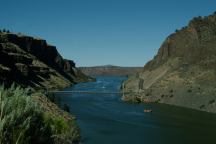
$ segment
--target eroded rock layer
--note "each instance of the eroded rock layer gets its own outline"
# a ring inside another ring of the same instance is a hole
[[[146,101],[151,101],[186,107],[200,110],[212,112],[216,112],[216,13],[207,17],[199,17],[195,18],[189,22],[188,26],[181,29],[170,35],[164,42],[161,46],[157,54],[154,59],[148,62],[145,66],[142,72],[137,76],[130,77],[125,84],[125,89],[128,91],[138,92],[140,93],[126,95],[123,99],[125,100]]]
[[[29,86],[39,88],[45,88],[50,89],[63,88],[69,86],[78,82],[86,81],[90,78],[87,77],[79,70],[75,67],[75,63],[73,61],[64,59],[62,57],[58,52],[55,46],[50,46],[52,45],[47,44],[46,40],[38,39],[28,36],[19,35],[10,33],[0,33],[0,83],[10,84],[13,82],[25,86]]]

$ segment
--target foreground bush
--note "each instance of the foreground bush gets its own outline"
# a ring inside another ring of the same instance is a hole
[[[33,144],[66,143],[72,143],[72,141],[79,141],[79,134],[78,130],[74,121],[66,121],[61,115],[57,116],[53,116],[52,113],[48,112],[43,108],[43,104],[35,101],[29,93],[28,89],[21,89],[23,88],[13,86],[9,89],[5,89],[4,86],[0,86],[0,144]],[[50,103],[48,100],[46,103]]]
[[[3,85],[0,88],[0,143],[3,144],[14,144],[23,143],[21,144],[30,143],[52,143],[51,134],[51,129],[44,123],[43,118],[43,114],[42,110],[38,104],[34,102],[28,94],[28,90],[13,86],[9,89],[5,89]]]

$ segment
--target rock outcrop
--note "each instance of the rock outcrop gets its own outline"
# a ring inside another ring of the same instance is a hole
[[[37,88],[45,88],[50,89],[63,88],[82,81],[88,81],[90,78],[86,76],[79,70],[75,67],[75,63],[73,61],[64,59],[62,57],[58,52],[55,46],[50,46],[52,45],[47,44],[46,40],[38,39],[28,36],[20,35],[9,33],[0,33],[0,82],[8,85],[14,82],[21,85],[26,86]]]
[[[80,70],[85,74],[91,76],[99,76],[97,75],[102,76],[128,76],[133,75],[142,71],[143,68],[139,67],[123,67],[108,65],[104,66],[100,66],[90,67],[79,67]]]
[[[136,92],[136,94],[127,95],[122,99],[126,100],[147,101],[151,101],[186,107],[210,112],[216,112],[216,13],[207,17],[197,17],[190,21],[188,26],[181,29],[170,35],[165,41],[160,48],[157,54],[154,59],[147,63],[144,68],[142,72],[137,76],[130,77],[125,83],[125,90]]]

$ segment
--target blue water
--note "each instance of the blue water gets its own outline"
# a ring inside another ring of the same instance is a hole
[[[117,94],[106,95],[106,94],[63,94],[58,94],[61,99],[61,104],[67,104],[70,108],[70,112],[74,115],[76,115],[78,123],[81,129],[82,143],[87,144],[216,144],[216,115],[198,111],[161,104],[136,104],[126,103],[121,101],[121,96]],[[97,91],[105,92],[110,91],[112,92],[119,91],[121,83],[127,78],[123,77],[110,77],[97,77],[97,82],[82,83],[66,89],[67,90]],[[144,113],[143,109],[152,109],[153,113]]]

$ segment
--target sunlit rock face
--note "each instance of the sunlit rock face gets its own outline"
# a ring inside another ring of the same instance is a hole
[[[210,112],[216,112],[216,106],[215,102],[216,98],[216,13],[207,17],[199,17],[195,18],[189,22],[188,26],[183,28],[168,36],[161,46],[156,56],[144,66],[144,70],[137,76],[130,77],[128,81],[126,82],[125,87],[128,91],[141,92],[135,95],[135,101],[153,101],[187,107]],[[129,100],[133,99],[134,95],[127,95],[122,99]],[[141,89],[140,89],[139,85],[141,80],[145,80]]]

